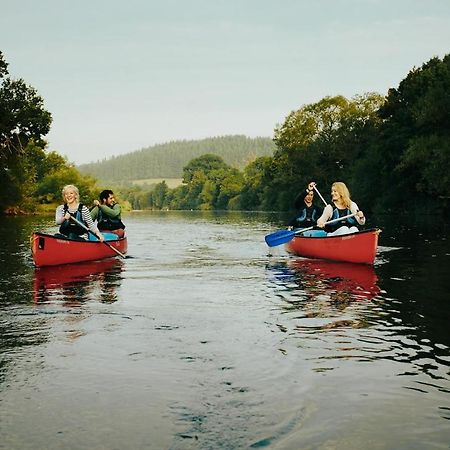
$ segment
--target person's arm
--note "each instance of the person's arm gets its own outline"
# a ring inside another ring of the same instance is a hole
[[[305,190],[301,191],[296,197],[294,201],[294,206],[297,210],[298,209],[305,205],[304,204],[305,197],[312,191],[314,190],[315,182],[310,182]]]
[[[64,214],[64,205],[59,205],[56,209],[55,217],[55,221],[57,225],[60,225],[66,220]]]
[[[97,227],[94,223],[91,217],[91,215],[87,207],[83,205],[82,212],[82,216],[83,220],[86,224],[90,231],[96,235],[99,239],[101,241],[105,240],[103,236],[100,232]]]
[[[327,205],[324,209],[324,210],[321,216],[317,221],[317,226],[321,228],[324,228],[326,222],[331,218],[333,210],[331,205]]]
[[[113,208],[108,207],[110,206],[104,205],[99,205],[100,210],[101,208],[102,213],[112,219],[119,218],[120,218],[121,212],[121,208],[119,204],[114,204]]]
[[[90,210],[90,214],[93,221],[97,220],[99,210],[98,206],[95,206]]]
[[[363,212],[359,210],[358,205],[354,202],[352,202],[350,208],[351,213],[354,214],[356,213],[355,219],[356,219],[359,225],[365,225],[366,219]]]

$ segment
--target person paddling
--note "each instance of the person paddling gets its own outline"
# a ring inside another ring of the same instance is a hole
[[[117,203],[116,203],[114,194],[112,190],[106,189],[101,192],[99,196],[99,200],[94,200],[94,208],[90,211],[92,220],[97,220],[97,225],[100,231],[108,232],[116,234],[120,238],[124,237],[125,231],[124,233],[125,226],[121,219],[121,206]]]
[[[294,200],[294,205],[297,210],[297,214],[295,218],[291,220],[288,224],[290,228],[305,228],[313,226],[321,215],[323,211],[321,207],[314,205],[314,190],[316,183],[311,181],[305,190],[301,191]],[[317,234],[317,230],[311,230],[304,233],[305,236],[311,236]]]
[[[357,232],[359,230],[358,225],[365,225],[365,217],[362,211],[360,211],[357,204],[351,200],[350,193],[344,182],[336,182],[332,184],[331,193],[332,204],[327,205],[317,222],[317,227],[324,228],[328,236],[340,235]],[[329,225],[324,225],[327,221],[350,215],[353,214],[355,215]]]
[[[103,236],[94,223],[87,207],[79,202],[79,191],[77,187],[73,185],[66,185],[62,190],[62,194],[65,204],[57,206],[55,220],[57,225],[60,225],[59,233],[65,237],[72,239],[79,240],[88,238],[88,234],[85,229],[76,224],[71,218],[71,216],[83,224],[93,233],[97,236],[100,241],[105,241]]]

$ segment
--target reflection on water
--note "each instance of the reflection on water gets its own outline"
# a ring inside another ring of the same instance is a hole
[[[288,267],[295,272],[301,281],[303,286],[310,286],[315,293],[320,292],[324,295],[329,295],[332,301],[341,302],[350,302],[355,300],[370,299],[376,296],[381,291],[377,284],[378,278],[373,267],[368,265],[360,264],[342,263],[298,258],[288,262]]]
[[[380,281],[375,269],[371,266],[336,263],[298,258],[271,262],[267,267],[269,278],[279,300],[279,307],[283,314],[279,316],[276,326],[284,336],[280,341],[280,351],[287,355],[297,351],[301,346],[302,357],[310,363],[312,371],[329,376],[335,372],[351,375],[348,371],[360,372],[360,364],[371,364],[370,372],[365,372],[366,379],[363,383],[353,378],[352,390],[368,396],[384,389],[379,377],[390,377],[389,385],[401,390],[418,392],[428,395],[428,400],[433,399],[435,416],[450,421],[450,411],[448,398],[442,399],[441,394],[450,394],[450,349],[445,343],[448,336],[441,335],[437,342],[423,336],[423,330],[417,328],[416,317],[403,312],[409,300],[389,297],[386,291],[380,287]],[[408,409],[407,393],[396,396],[399,408]],[[418,409],[428,407],[426,402],[418,401]],[[330,395],[330,403],[336,400]]]
[[[6,449],[64,448],[71,443],[78,448],[148,448],[152,449],[273,448],[280,449],[447,448],[450,441],[450,350],[448,294],[450,250],[445,249],[445,236],[427,240],[384,232],[376,267],[303,259],[290,256],[280,247],[270,258],[262,237],[281,225],[274,216],[241,213],[219,214],[204,212],[137,213],[127,217],[131,258],[36,269],[30,263],[28,238],[33,228],[52,232],[53,219],[27,218],[5,221],[2,234],[10,237],[0,250],[0,446]]]
[[[378,279],[374,267],[367,265],[336,262],[299,258],[287,259],[289,260],[274,261],[267,265],[269,276],[276,286],[278,295],[282,300],[280,308],[287,313],[295,313],[295,333],[304,332],[313,334],[317,331],[330,330],[349,327],[358,328],[367,326],[365,315],[367,311],[366,302],[375,298],[382,291],[377,283]],[[285,333],[289,328],[285,326],[279,323],[278,327]],[[353,315],[354,311],[364,311],[363,315]],[[374,302],[371,307],[376,307]]]
[[[109,303],[117,300],[117,289],[120,285],[121,281],[121,273],[123,269],[123,261],[117,258],[112,258],[99,261],[92,261],[75,264],[70,264],[53,267],[36,268],[34,272],[33,285],[33,297],[36,304],[48,303],[59,300],[63,300],[64,304],[68,306],[75,306],[90,300],[96,300]]]

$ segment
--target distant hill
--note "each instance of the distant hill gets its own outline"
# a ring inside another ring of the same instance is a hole
[[[181,178],[184,166],[192,159],[207,153],[215,154],[221,156],[227,164],[237,168],[242,169],[256,158],[262,156],[271,156],[275,150],[275,146],[271,138],[265,137],[250,138],[242,135],[216,137],[199,140],[184,141],[177,141],[156,145],[126,154],[112,157],[98,162],[81,165],[77,167],[81,173],[91,175],[103,183],[113,183],[143,179],[162,178]]]

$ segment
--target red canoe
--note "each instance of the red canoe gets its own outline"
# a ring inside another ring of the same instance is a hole
[[[290,253],[309,258],[316,258],[335,261],[341,261],[355,263],[373,264],[374,262],[377,249],[379,229],[372,229],[340,236],[312,237],[295,236],[291,241],[286,244],[286,248]]]
[[[97,241],[78,241],[65,239],[51,235],[38,232],[33,232],[31,239],[31,247],[34,264],[38,267],[75,263],[86,261],[99,260],[117,256],[117,253],[109,247],[109,245],[113,247],[123,254],[127,252],[127,239],[126,237],[113,241],[107,241],[107,244]]]

